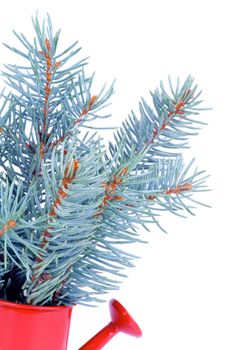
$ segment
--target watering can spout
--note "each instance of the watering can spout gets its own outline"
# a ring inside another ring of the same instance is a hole
[[[139,338],[142,334],[141,330],[137,324],[128,312],[117,300],[114,299],[110,301],[110,308],[111,322],[106,326],[91,339],[78,350],[99,350],[103,348],[106,343],[119,332],[122,332]]]

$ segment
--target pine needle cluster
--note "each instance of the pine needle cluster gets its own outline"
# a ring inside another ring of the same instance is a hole
[[[179,79],[174,87],[169,78],[168,91],[161,82],[159,89],[151,92],[152,107],[143,98],[139,105],[139,117],[132,111],[120,128],[114,133],[114,139],[107,147],[94,129],[92,121],[110,117],[103,112],[114,91],[114,85],[93,92],[94,75],[87,77],[86,70],[87,59],[79,59],[80,48],[76,42],[62,52],[57,52],[60,31],[54,34],[50,17],[40,23],[37,14],[33,19],[35,38],[32,43],[22,34],[14,33],[20,43],[21,49],[4,45],[21,59],[24,64],[7,64],[3,73],[5,81],[12,90],[8,93],[2,92],[0,112],[0,298],[26,304],[39,305],[72,305],[100,301],[100,295],[117,288],[125,268],[133,266],[134,256],[120,247],[126,244],[140,241],[139,232],[141,225],[147,229],[147,224],[154,223],[161,227],[157,219],[164,210],[180,216],[185,212],[193,213],[193,208],[199,203],[195,197],[196,192],[207,190],[205,183],[206,174],[193,166],[194,160],[185,166],[181,151],[187,146],[189,136],[196,135],[204,122],[195,118],[201,110],[200,93],[191,75],[181,84]]]

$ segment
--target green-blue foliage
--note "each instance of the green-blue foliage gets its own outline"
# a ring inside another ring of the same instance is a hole
[[[155,223],[160,227],[158,217],[162,211],[169,211],[180,216],[186,211],[190,213],[197,202],[195,192],[206,191],[204,171],[193,170],[193,160],[186,167],[180,150],[187,146],[187,137],[197,134],[203,122],[195,118],[201,109],[198,89],[190,75],[181,86],[179,80],[174,88],[169,78],[169,94],[161,83],[160,87],[152,93],[152,108],[142,99],[139,105],[140,118],[132,111],[127,119],[114,134],[114,140],[106,147],[96,133],[83,132],[84,128],[94,129],[92,121],[110,116],[101,112],[108,104],[113,91],[113,85],[98,92],[93,90],[94,75],[88,77],[85,72],[86,59],[79,59],[80,48],[76,42],[61,53],[57,53],[60,31],[54,34],[50,17],[40,25],[37,14],[33,20],[36,37],[33,42],[29,42],[25,36],[14,32],[21,45],[20,49],[4,45],[25,60],[25,65],[7,64],[3,73],[5,81],[13,90],[8,94],[2,93],[0,131],[0,298],[35,305],[71,305],[101,300],[98,296],[118,287],[124,268],[131,267],[134,256],[121,249],[121,245],[140,241],[138,232],[140,224],[146,228],[146,223]],[[74,169],[74,160],[78,161],[78,167]],[[76,63],[70,65],[70,59]]]

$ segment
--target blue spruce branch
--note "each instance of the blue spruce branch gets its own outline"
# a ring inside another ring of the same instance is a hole
[[[21,45],[21,49],[4,44],[10,51],[24,59],[25,65],[6,65],[3,74],[6,84],[13,90],[8,94],[2,91],[0,113],[0,233],[0,298],[35,305],[71,305],[102,301],[100,296],[113,289],[118,289],[121,278],[126,276],[124,270],[132,266],[136,257],[121,246],[143,241],[138,233],[141,226],[149,230],[147,225],[153,223],[163,230],[158,219],[164,210],[184,218],[186,212],[193,214],[195,206],[201,203],[195,198],[196,192],[207,191],[205,171],[193,169],[193,160],[186,167],[181,153],[190,136],[197,134],[203,122],[195,117],[202,109],[200,94],[190,75],[181,86],[179,79],[174,87],[169,78],[169,92],[161,82],[160,88],[151,93],[152,108],[143,98],[139,104],[140,118],[132,111],[128,118],[114,134],[114,140],[106,147],[97,133],[93,122],[111,116],[104,112],[114,91],[114,83],[107,90],[106,85],[98,92],[93,89],[95,75],[87,76],[85,69],[88,60],[79,58],[80,47],[76,41],[61,53],[57,53],[60,31],[54,34],[50,17],[41,25],[37,15],[32,20],[36,36],[32,43],[22,34],[14,33]]]

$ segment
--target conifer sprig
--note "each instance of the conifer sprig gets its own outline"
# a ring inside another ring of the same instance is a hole
[[[25,61],[25,65],[7,64],[3,75],[7,84],[13,90],[8,94],[2,93],[2,104],[0,110],[0,234],[0,298],[35,305],[72,305],[102,300],[100,296],[112,289],[117,289],[125,268],[132,267],[135,256],[121,247],[136,242],[143,242],[138,233],[139,227],[154,223],[163,230],[158,219],[163,210],[184,217],[184,211],[194,215],[193,209],[198,203],[195,193],[207,190],[205,183],[207,176],[204,171],[193,169],[193,160],[186,167],[181,153],[189,137],[198,133],[202,120],[195,118],[202,109],[200,95],[192,77],[188,77],[181,86],[179,79],[174,88],[169,78],[169,93],[161,82],[160,88],[151,93],[152,107],[143,99],[139,102],[140,118],[132,111],[128,118],[114,134],[115,142],[110,142],[108,148],[103,144],[102,139],[90,130],[83,134],[84,129],[99,129],[93,122],[110,116],[103,112],[114,90],[113,83],[107,90],[105,86],[98,92],[93,88],[95,75],[86,76],[87,59],[79,58],[80,48],[76,42],[59,54],[58,49],[60,30],[54,34],[50,17],[41,24],[37,15],[32,19],[36,37],[32,43],[22,34],[14,32],[20,43],[21,49],[4,44],[9,50]]]

